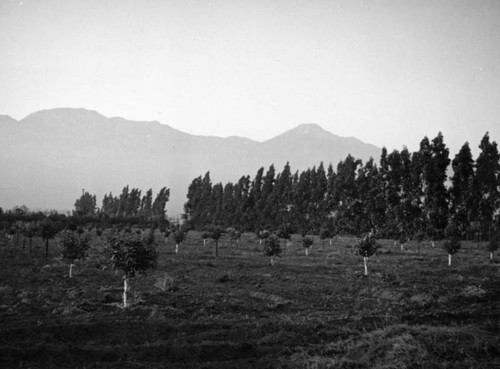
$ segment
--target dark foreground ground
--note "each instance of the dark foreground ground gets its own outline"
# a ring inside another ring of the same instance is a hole
[[[484,245],[465,243],[450,268],[440,242],[433,248],[425,242],[419,256],[415,244],[409,244],[403,252],[390,241],[382,241],[383,249],[369,261],[369,276],[364,278],[362,258],[354,254],[355,238],[334,239],[333,245],[316,240],[309,256],[305,256],[299,238],[294,238],[274,267],[270,266],[254,236],[246,233],[237,245],[223,239],[218,259],[213,257],[213,242],[204,246],[198,235],[190,234],[187,244],[175,255],[173,244],[161,241],[159,267],[146,277],[132,281],[131,306],[127,309],[121,309],[122,277],[109,270],[100,270],[96,258],[78,263],[74,279],[67,278],[68,265],[57,257],[57,245],[52,246],[51,268],[43,267],[41,243],[34,247],[34,255],[30,258],[26,250],[0,239],[0,368],[388,368],[500,368],[500,262],[490,259]],[[172,283],[161,284],[166,274],[173,279]]]

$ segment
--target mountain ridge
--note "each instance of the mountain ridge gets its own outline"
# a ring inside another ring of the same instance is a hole
[[[33,209],[46,209],[71,210],[82,188],[97,195],[99,207],[104,193],[112,192],[116,195],[126,184],[144,191],[150,188],[158,190],[165,186],[171,188],[171,199],[167,205],[168,214],[172,216],[181,212],[189,184],[195,178],[209,171],[213,182],[236,182],[244,175],[254,176],[260,167],[266,168],[273,164],[278,172],[288,161],[293,170],[303,170],[323,162],[326,166],[331,163],[335,165],[349,154],[366,161],[370,156],[376,158],[380,155],[381,149],[373,145],[334,135],[315,123],[302,124],[268,140],[262,142],[239,136],[224,137],[193,135],[156,121],[134,121],[119,117],[108,118],[98,112],[81,108],[55,108],[32,113],[19,121],[0,118],[0,123],[5,121],[18,124],[0,124],[0,172],[4,174],[0,180],[0,207],[7,208],[24,204]]]

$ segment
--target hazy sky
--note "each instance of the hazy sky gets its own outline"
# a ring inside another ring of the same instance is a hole
[[[103,114],[137,120],[156,120],[192,134],[227,136],[238,135],[262,141],[302,123],[317,123],[330,132],[343,136],[354,136],[366,142],[399,149],[405,144],[414,151],[425,134],[432,139],[441,130],[453,156],[467,139],[475,149],[486,130],[495,141],[500,141],[500,1],[468,0],[313,1],[201,0],[142,1],[0,0],[0,113],[20,119],[37,110],[59,107],[83,107]]]

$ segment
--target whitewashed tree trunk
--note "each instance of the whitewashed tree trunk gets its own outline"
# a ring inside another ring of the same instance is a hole
[[[363,257],[364,265],[364,274],[365,276],[368,275],[367,260],[368,258],[367,257]]]
[[[448,256],[448,266],[451,266],[452,256],[450,253]]]
[[[176,244],[175,247],[175,252],[177,255],[178,251],[178,244]]]
[[[127,306],[127,293],[129,288],[128,285],[128,280],[125,276],[124,278],[124,282],[123,299],[123,305],[125,309]]]
[[[262,243],[262,239],[259,239],[259,245],[263,244]]]
[[[271,255],[270,260],[271,267],[272,266],[274,266],[274,259]]]
[[[404,249],[404,243],[400,243],[402,244],[400,245],[401,247],[402,252]]]
[[[431,241],[431,244],[434,249],[435,246],[435,242],[433,241]]]
[[[203,239],[203,245],[206,246],[206,239]]]
[[[493,260],[493,252],[490,252],[490,259]]]
[[[305,248],[305,255],[308,256],[309,254],[309,248]]]
[[[74,264],[72,263],[70,264],[69,273],[69,278],[72,278],[73,276],[73,270]]]
[[[332,245],[332,240],[330,237],[329,244],[331,247]]]

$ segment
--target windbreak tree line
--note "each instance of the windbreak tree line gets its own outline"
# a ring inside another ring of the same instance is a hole
[[[83,192],[80,198],[76,200],[73,215],[76,217],[85,217],[106,219],[116,223],[122,221],[137,224],[165,219],[166,212],[165,208],[170,196],[170,190],[164,186],[154,197],[152,189],[147,190],[143,196],[142,191],[136,188],[131,188],[127,185],[122,190],[119,196],[115,196],[111,193],[105,194],[100,209],[97,205],[96,195],[92,195],[87,192]]]
[[[184,206],[186,220],[190,228],[200,230],[210,225],[216,225],[250,231],[279,228],[285,226],[302,235],[311,234],[333,234],[340,233],[357,235],[372,232],[379,237],[396,238],[444,238],[446,226],[452,223],[456,227],[460,238],[478,237],[488,239],[497,221],[500,204],[500,159],[496,142],[490,142],[489,133],[485,134],[479,146],[480,152],[476,160],[472,158],[469,143],[465,143],[452,160],[440,132],[432,141],[426,137],[422,140],[418,151],[410,152],[405,146],[401,151],[395,150],[390,153],[383,147],[378,165],[372,157],[365,163],[349,155],[334,168],[331,163],[326,170],[323,163],[301,172],[292,173],[290,165],[286,164],[281,172],[277,172],[273,164],[266,171],[261,167],[252,180],[249,175],[241,177],[237,183],[212,184],[209,172],[194,179],[188,188],[187,201]],[[450,165],[452,170],[449,177],[447,172]]]

